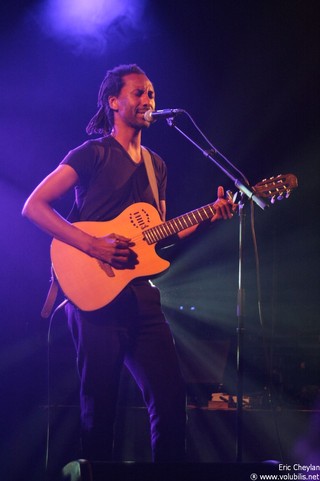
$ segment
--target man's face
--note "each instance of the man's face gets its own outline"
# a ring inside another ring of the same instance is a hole
[[[148,121],[144,120],[144,113],[149,109],[155,110],[155,95],[153,86],[149,79],[145,75],[132,73],[123,77],[124,85],[121,90],[119,96],[111,100],[111,106],[114,110],[118,120],[132,127],[139,128],[150,125]]]

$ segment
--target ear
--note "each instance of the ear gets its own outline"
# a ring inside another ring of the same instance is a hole
[[[109,96],[108,101],[110,109],[114,111],[118,111],[118,101],[117,97],[113,96]]]

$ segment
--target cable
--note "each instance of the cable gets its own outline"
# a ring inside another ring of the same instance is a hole
[[[254,210],[254,203],[250,200],[250,210],[251,230],[254,249],[256,270],[257,295],[258,313],[261,328],[265,359],[266,363],[268,379],[267,389],[268,401],[272,411],[280,456],[282,462],[284,462],[283,450],[276,413],[274,402],[274,398],[272,374],[272,362],[273,357],[271,353],[269,355],[266,337],[266,329],[263,316],[262,299],[261,279],[260,264],[259,254],[255,229]]]
[[[196,129],[212,149],[214,154],[218,154],[225,162],[237,172],[239,173],[246,184],[249,185],[249,182],[245,175],[230,161],[214,146],[202,131],[196,123],[192,117],[187,111],[183,110],[183,111],[188,117],[189,118]]]
[[[46,441],[45,464],[45,471],[48,472],[49,464],[50,438],[51,418],[51,406],[50,383],[50,352],[51,332],[53,320],[56,313],[69,301],[66,299],[59,304],[53,312],[50,318],[47,336],[47,426]]]

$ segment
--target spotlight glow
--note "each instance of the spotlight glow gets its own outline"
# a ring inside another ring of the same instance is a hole
[[[47,14],[53,28],[58,32],[76,35],[94,35],[99,30],[112,22],[118,16],[126,14],[129,4],[127,0],[120,1],[114,0],[90,0],[90,3],[86,0],[50,0],[47,5]]]
[[[114,41],[119,42],[119,35],[124,40],[130,38],[133,32],[139,31],[142,27],[141,17],[144,10],[145,0],[48,0],[36,15],[42,28],[47,35],[55,37],[60,40],[66,41],[74,44],[78,47],[93,49],[104,49],[109,42]]]

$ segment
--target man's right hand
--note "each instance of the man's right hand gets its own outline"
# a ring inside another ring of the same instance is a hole
[[[129,238],[113,233],[103,237],[93,237],[93,239],[88,254],[91,256],[108,263],[113,267],[117,269],[132,269],[138,263],[137,254],[131,249],[135,244]]]

